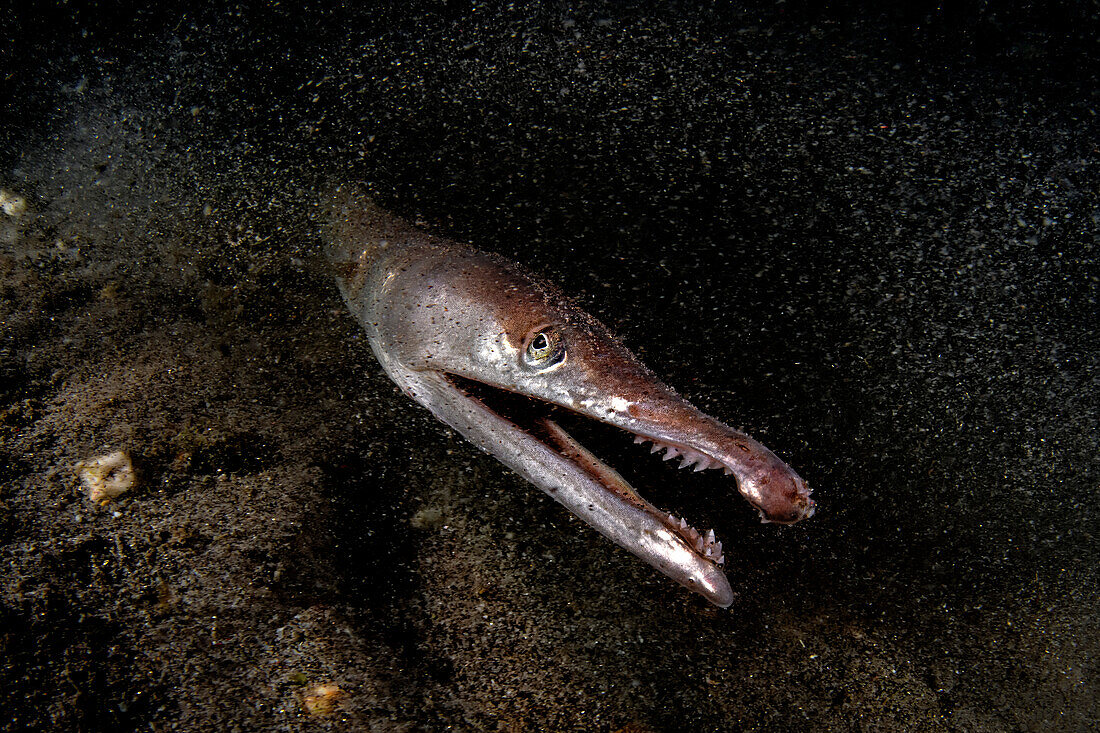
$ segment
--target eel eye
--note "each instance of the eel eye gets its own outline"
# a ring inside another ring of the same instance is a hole
[[[545,369],[562,361],[565,356],[565,348],[559,333],[556,329],[544,327],[533,331],[526,340],[526,347],[523,353],[523,360],[528,366],[538,369]]]

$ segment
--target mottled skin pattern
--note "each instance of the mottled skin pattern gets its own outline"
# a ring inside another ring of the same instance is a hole
[[[593,317],[573,305],[555,287],[499,257],[425,233],[378,209],[359,194],[338,191],[333,198],[328,239],[338,283],[351,312],[364,327],[373,351],[389,376],[411,397],[484,450],[500,459],[612,540],[671,577],[723,607],[732,603],[732,590],[718,566],[722,561],[721,544],[642,500],[625,481],[547,418],[500,414],[462,386],[467,380],[534,398],[619,427],[684,459],[697,469],[720,468],[735,476],[741,494],[759,511],[763,521],[791,523],[814,514],[808,485],[772,452],[752,438],[699,411],[662,382]]]

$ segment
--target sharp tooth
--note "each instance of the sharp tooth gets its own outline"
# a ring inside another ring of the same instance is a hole
[[[703,460],[696,464],[694,470],[695,472],[699,472],[709,468],[709,462],[704,456]]]
[[[663,447],[665,447],[658,443],[654,442],[654,443],[651,448],[650,452],[655,453],[662,449]]]
[[[680,455],[680,451],[675,447],[669,446],[663,460],[667,461]]]
[[[688,529],[689,526],[684,519],[681,518],[679,521],[679,526],[680,530],[683,530]]]
[[[702,553],[704,548],[703,538],[702,540],[702,536],[696,537],[694,543],[696,551]]]
[[[693,464],[697,463],[706,457],[702,454],[693,450],[685,449],[683,452],[685,458],[689,463]]]
[[[718,556],[718,558],[715,562],[719,565],[723,565],[725,560],[724,555],[724,554]]]
[[[647,439],[640,435],[635,435],[634,440],[633,439],[634,444],[641,444],[646,443]]]
[[[714,554],[720,556],[722,555],[722,544],[720,541],[715,544],[714,550]]]
[[[687,457],[685,456],[683,460],[679,466],[680,469],[686,468],[692,465],[693,465]]]
[[[713,545],[715,542],[715,534],[713,528],[706,533],[705,538],[705,542],[709,545]]]

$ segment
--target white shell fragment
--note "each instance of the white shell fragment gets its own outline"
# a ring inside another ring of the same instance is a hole
[[[22,215],[27,210],[27,203],[25,197],[5,189],[0,189],[0,212],[14,219]]]
[[[78,463],[75,467],[86,488],[87,497],[94,502],[114,499],[131,489],[135,481],[135,475],[130,456],[124,451],[117,451]]]
[[[307,712],[313,717],[324,717],[330,715],[341,700],[349,695],[335,683],[315,684],[303,693],[302,702]]]

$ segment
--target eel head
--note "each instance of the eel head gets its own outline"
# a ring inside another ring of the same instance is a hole
[[[724,553],[712,530],[704,533],[644,500],[620,475],[585,448],[559,425],[563,409],[616,427],[668,460],[679,459],[681,468],[721,470],[736,480],[739,491],[767,522],[794,523],[815,513],[808,484],[763,444],[695,408],[653,374],[599,322],[565,298],[555,287],[498,257],[425,235],[404,237],[404,246],[388,246],[384,257],[375,249],[369,263],[373,276],[349,272],[338,280],[352,310],[366,327],[374,352],[389,375],[406,393],[483,449],[541,488],[594,528],[670,577],[724,608],[733,602],[733,593],[722,569]],[[372,233],[351,231],[357,243]]]

